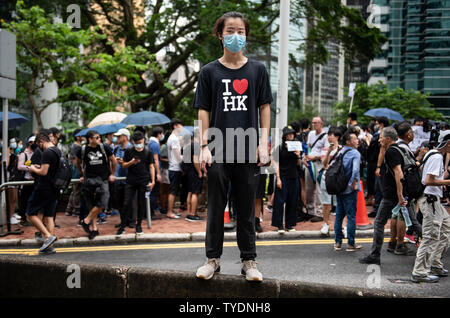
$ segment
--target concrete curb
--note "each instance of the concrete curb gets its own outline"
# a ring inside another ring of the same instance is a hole
[[[140,243],[163,242],[187,242],[191,241],[198,242],[205,242],[206,232],[197,232],[195,233],[152,233],[144,234],[102,235],[98,236],[91,240],[87,237],[69,238],[64,238],[58,239],[55,243],[55,247],[66,247],[88,245],[88,246],[99,245]],[[318,231],[304,231],[286,232],[282,234],[271,230],[270,232],[256,233],[257,240],[288,240],[314,238],[315,239],[327,239],[334,238],[334,231],[330,231],[330,236],[324,236]],[[34,239],[0,239],[0,247],[37,247],[43,245]],[[372,237],[374,230],[356,230],[356,238]],[[224,241],[236,241],[236,232],[224,232]],[[384,234],[389,236],[390,230],[385,228]]]
[[[155,270],[146,268],[114,265],[103,265],[84,263],[73,264],[69,262],[31,258],[20,256],[7,256],[0,258],[0,280],[2,284],[0,291],[0,297],[52,297],[65,298],[69,297],[96,298],[232,298],[393,298],[418,297],[413,295],[404,293],[393,293],[363,288],[345,287],[296,281],[286,281],[274,279],[266,279],[261,283],[248,283],[242,276],[219,274],[209,281],[198,280],[193,272],[179,271]]]

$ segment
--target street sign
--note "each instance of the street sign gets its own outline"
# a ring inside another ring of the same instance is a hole
[[[10,32],[0,28],[0,77],[7,78],[11,80],[16,80],[16,38],[14,34]]]
[[[351,97],[355,96],[354,95],[354,91],[356,86],[356,83],[350,83],[348,96]]]
[[[16,99],[16,82],[17,81],[6,78],[0,77],[0,100],[1,98],[10,99]]]

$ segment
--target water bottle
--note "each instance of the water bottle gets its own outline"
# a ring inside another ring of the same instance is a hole
[[[145,193],[145,198],[149,198],[150,196],[150,192],[148,189]]]
[[[393,216],[397,216],[399,211],[400,211],[400,207],[401,208],[399,204],[397,204],[392,211]]]
[[[402,207],[401,210],[403,217],[405,221],[406,226],[408,227],[412,225],[412,223],[410,219],[409,214],[407,207]]]

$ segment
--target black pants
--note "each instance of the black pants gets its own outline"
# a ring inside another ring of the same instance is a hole
[[[22,218],[22,220],[26,220],[26,214],[28,201],[34,189],[34,185],[24,185],[20,191],[19,196],[19,213],[18,213]]]
[[[255,194],[257,183],[259,177],[260,169],[256,164],[232,164],[214,163],[208,169],[207,180],[208,188],[208,207],[206,237],[206,254],[207,258],[220,258],[223,250],[224,230],[224,213],[227,202],[227,195],[229,183],[231,180],[233,208],[236,212],[237,224],[237,241],[240,252],[240,256],[242,260],[253,260],[256,258],[255,231],[255,212],[254,208]]]
[[[299,188],[299,182],[298,178],[289,178],[281,177],[282,183],[282,189],[276,187],[275,192],[273,208],[272,221],[271,225],[278,228],[283,226],[283,216],[285,216],[285,223],[286,227],[295,227],[297,223],[297,208]],[[283,209],[284,203],[285,205],[285,209]]]
[[[155,185],[151,192],[150,197],[151,211],[151,215],[154,215],[156,210],[158,206],[157,205],[160,194],[160,183],[156,181],[155,184]]]
[[[121,216],[121,226],[124,227],[127,225],[126,221],[130,219],[130,211],[132,211],[134,198],[135,198],[137,194],[137,224],[140,225],[142,221],[146,216],[146,207],[145,194],[147,190],[147,185],[137,185],[125,184],[125,188],[124,217]]]

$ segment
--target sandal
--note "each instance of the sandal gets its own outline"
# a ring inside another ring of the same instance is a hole
[[[172,219],[180,219],[180,215],[176,214],[172,215],[174,216],[170,216],[166,215],[167,218]]]

